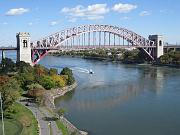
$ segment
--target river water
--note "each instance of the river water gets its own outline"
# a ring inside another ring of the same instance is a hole
[[[72,69],[79,86],[71,93],[69,93],[63,97],[56,99],[55,103],[57,108],[64,107],[67,111],[65,116],[75,125],[80,129],[86,130],[92,135],[180,135],[180,69],[161,67],[155,67],[144,65],[126,65],[109,62],[83,59],[79,58],[47,56],[39,63],[47,67],[54,67],[59,69],[59,71],[64,67],[69,67]],[[95,73],[91,75],[86,70],[92,69]]]
[[[92,135],[180,135],[180,69],[161,67],[155,67],[143,65],[126,65],[107,62],[83,59],[79,58],[47,56],[39,63],[49,68],[51,67],[58,68],[59,72],[63,67],[68,67],[72,69],[79,86],[71,93],[69,93],[63,97],[56,99],[55,103],[57,108],[64,107],[67,111],[65,116],[76,126],[80,129],[88,131]],[[6,55],[12,58],[15,58],[13,54],[10,53]],[[95,73],[91,75],[88,72],[91,68]]]

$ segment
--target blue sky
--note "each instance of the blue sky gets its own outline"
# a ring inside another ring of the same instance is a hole
[[[15,45],[16,41],[15,37],[17,32],[30,32],[33,40],[46,36],[58,31],[71,27],[86,24],[106,24],[115,25],[120,27],[124,27],[133,31],[147,38],[151,34],[161,34],[165,36],[165,41],[172,43],[180,42],[180,0],[115,0],[0,0],[0,46],[5,45]]]

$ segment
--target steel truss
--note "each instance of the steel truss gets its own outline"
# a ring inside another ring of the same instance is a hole
[[[123,38],[123,45],[119,44],[119,46],[119,47],[123,46],[125,41],[127,41],[129,45],[133,47],[140,48],[153,60],[154,60],[154,50],[156,46],[155,46],[154,42],[143,37],[127,29],[114,26],[106,25],[82,25],[84,26],[80,26],[67,29],[61,31],[46,37],[39,40],[34,41],[31,43],[32,51],[32,62],[35,64],[45,56],[51,50],[57,50],[55,49],[64,50],[85,49],[100,48],[98,47],[105,48],[111,48],[113,47],[117,49],[118,45],[116,45],[116,37],[118,37],[119,39],[119,43],[120,43],[120,37],[122,40]],[[111,44],[111,40],[114,40],[113,44]],[[94,44],[98,41],[98,45]],[[87,45],[85,45],[85,42],[87,42]],[[94,41],[91,41],[91,37],[92,39]],[[105,43],[108,42],[108,45]],[[97,37],[98,35],[98,39],[97,41]],[[113,37],[110,36],[113,35]],[[93,45],[90,44],[92,43]]]

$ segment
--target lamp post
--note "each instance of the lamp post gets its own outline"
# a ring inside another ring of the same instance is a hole
[[[0,96],[1,108],[1,113],[2,123],[2,127],[3,135],[5,135],[4,128],[4,122],[3,117],[3,113],[2,100],[1,94],[0,92]]]

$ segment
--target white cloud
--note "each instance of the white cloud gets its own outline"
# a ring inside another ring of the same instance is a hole
[[[81,5],[79,5],[73,8],[70,8],[66,7],[61,10],[61,12],[67,14],[67,16],[68,16],[74,20],[75,17],[77,21],[77,18],[85,19],[90,20],[94,20],[103,19],[105,14],[109,12],[109,8],[107,8],[107,4],[93,4],[95,5],[90,5],[86,7],[85,7]]]
[[[112,9],[114,11],[121,13],[127,13],[137,8],[137,5],[130,4],[126,4],[120,3],[119,4],[115,4]]]
[[[11,10],[7,11],[5,15],[10,16],[22,15],[23,14],[30,11],[28,10],[30,9],[20,8],[16,8],[12,9],[9,9]]]
[[[146,16],[151,15],[151,12],[147,11],[143,11],[138,14],[141,16]]]
[[[58,22],[57,21],[53,21],[49,23],[51,24],[49,25],[54,26],[58,24]]]

